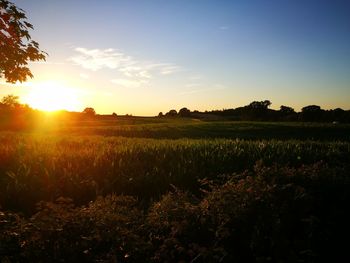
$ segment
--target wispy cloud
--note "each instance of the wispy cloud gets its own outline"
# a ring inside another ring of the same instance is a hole
[[[82,47],[78,47],[74,49],[78,54],[70,58],[69,60],[83,67],[83,68],[95,71],[104,68],[116,69],[127,64],[129,65],[132,61],[131,57],[127,56],[120,52],[118,52],[113,49],[107,49],[103,50],[97,49],[87,49]]]
[[[164,75],[172,74],[178,71],[179,69],[179,67],[174,65],[172,65],[168,64],[170,65],[165,65],[160,69],[160,73]]]
[[[74,48],[76,54],[68,59],[77,65],[89,70],[96,71],[103,69],[110,69],[115,70],[124,76],[126,78],[114,79],[111,81],[116,84],[128,86],[139,86],[135,82],[142,84],[153,78],[154,75],[167,75],[172,74],[181,70],[180,67],[172,63],[164,63],[143,61],[111,48],[107,49],[89,49],[81,47]]]
[[[121,79],[112,79],[111,82],[120,86],[130,88],[137,88],[148,83],[148,81],[143,80],[139,80]]]

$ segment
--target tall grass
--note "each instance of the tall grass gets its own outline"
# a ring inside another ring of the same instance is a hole
[[[151,199],[158,198],[169,190],[171,185],[196,193],[199,186],[198,180],[204,178],[215,179],[218,175],[241,172],[252,168],[258,160],[265,165],[279,164],[283,166],[296,167],[321,161],[333,167],[340,167],[350,164],[350,142],[322,142],[290,140],[286,141],[270,140],[251,141],[224,139],[198,139],[164,140],[91,136],[70,137],[66,136],[46,136],[2,134],[0,138],[0,205],[5,208],[29,212],[33,210],[35,203],[41,200],[54,200],[60,196],[70,197],[79,205],[95,199],[99,195],[105,195],[111,193],[132,195],[142,199]]]
[[[328,125],[271,124],[265,123],[195,123],[187,122],[129,125],[109,127],[105,124],[97,127],[90,123],[87,127],[64,127],[55,131],[24,133],[0,133],[0,262],[257,262],[329,262],[349,259],[345,240],[350,234],[349,223],[350,147],[348,127],[335,127]],[[319,140],[297,140],[289,138],[315,138]],[[127,137],[114,137],[121,134]],[[236,138],[252,138],[247,140]]]

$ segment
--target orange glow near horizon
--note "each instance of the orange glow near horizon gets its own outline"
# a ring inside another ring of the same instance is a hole
[[[31,107],[37,109],[51,112],[52,111],[62,110],[75,111],[79,111],[81,107],[81,103],[78,96],[77,92],[73,89],[67,87],[57,82],[44,82],[42,83],[34,83],[31,85],[30,90],[23,99],[23,102],[27,104]]]

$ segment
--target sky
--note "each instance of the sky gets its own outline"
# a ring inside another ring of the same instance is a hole
[[[26,11],[28,19],[34,26],[31,35],[49,55],[46,62],[31,63],[30,68],[35,77],[27,83],[8,85],[1,81],[0,96],[11,94],[18,95],[23,103],[28,103],[33,107],[49,109],[53,105],[80,112],[86,107],[93,107],[99,114],[126,114],[150,116],[173,109],[187,108],[200,111],[244,106],[253,101],[269,99],[272,103],[271,107],[277,109],[282,105],[294,107],[298,112],[303,106],[315,104],[325,109],[337,108],[350,109],[350,1],[330,0],[231,0],[179,0],[167,1],[161,0],[67,1],[13,0],[15,4]]]

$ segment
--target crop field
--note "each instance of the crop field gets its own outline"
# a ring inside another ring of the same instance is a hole
[[[117,136],[137,138],[173,139],[190,138],[198,139],[215,138],[248,139],[252,140],[271,139],[285,140],[296,139],[302,140],[343,141],[350,141],[350,124],[315,123],[295,122],[258,122],[236,121],[203,121],[195,119],[179,118],[163,118],[141,117],[118,117],[117,119],[113,118],[109,118],[98,120],[71,122],[64,119],[60,122],[51,123],[50,120],[41,124],[37,131],[45,134],[49,132],[60,135],[88,135]]]
[[[38,1],[0,0],[0,263],[77,263],[289,263],[350,262],[350,26],[350,1],[144,1]]]
[[[1,131],[0,136],[0,262],[250,262],[332,262],[348,257],[345,240],[349,237],[350,165],[350,125],[330,124],[244,122],[206,122],[194,120],[147,118],[119,118],[115,121],[90,121],[52,126],[44,124],[36,130],[24,132]]]

